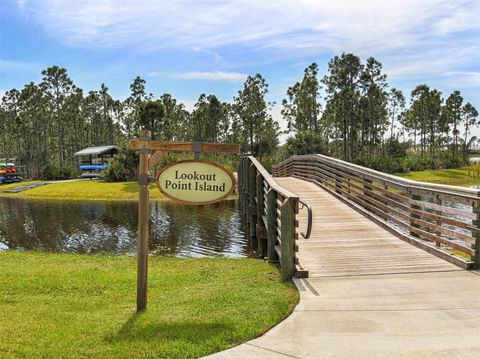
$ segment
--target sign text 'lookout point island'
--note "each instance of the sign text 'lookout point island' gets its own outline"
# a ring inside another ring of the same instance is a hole
[[[213,163],[204,161],[192,161],[194,160],[175,163],[164,168],[157,174],[157,183],[160,190],[163,194],[169,198],[190,204],[205,204],[217,202],[230,195],[234,188],[234,178],[232,174],[222,167]]]

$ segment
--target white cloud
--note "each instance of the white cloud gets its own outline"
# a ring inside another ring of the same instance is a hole
[[[17,0],[16,2],[19,9],[22,10],[24,9],[25,5],[27,0]]]
[[[170,74],[170,77],[179,79],[194,80],[212,80],[216,81],[239,82],[244,82],[248,75],[246,74],[235,72],[226,72],[218,71],[216,72],[194,72],[176,73]]]
[[[278,122],[282,131],[286,130],[287,128],[287,122],[283,117],[281,114],[281,110],[282,108],[281,104],[280,104],[275,103],[270,112],[273,119]],[[281,145],[282,144],[286,143],[287,138],[291,136],[291,134],[282,133],[279,137],[279,141]]]
[[[177,101],[184,104],[186,109],[189,111],[193,111],[194,110],[196,101],[188,99],[178,99]]]
[[[473,29],[480,29],[480,2],[476,1],[472,3],[472,7],[467,9],[459,8],[451,9],[453,10],[451,15],[442,19],[435,24],[435,28],[438,33],[442,35],[457,32]]]
[[[20,72],[27,71],[29,72],[34,71],[38,71],[42,68],[42,64],[32,62],[7,60],[0,59],[0,72],[4,71],[5,72]]]
[[[478,91],[480,87],[480,72],[476,71],[450,71],[443,74],[443,76],[434,82],[439,86],[448,86],[455,89],[461,89],[465,93],[470,94],[474,96],[478,96]]]
[[[225,45],[247,46],[255,48],[272,48],[305,52],[331,51],[336,52],[346,49],[352,51],[384,51],[417,43],[428,34],[447,34],[451,32],[479,28],[474,16],[479,7],[478,2],[462,0],[453,2],[449,0],[404,0],[396,2],[379,0],[321,0],[283,0],[259,2],[255,0],[232,0],[209,2],[201,0],[156,1],[146,0],[25,0],[20,2],[24,8],[54,36],[58,36],[72,45],[91,47],[123,47],[132,46],[150,49],[167,48],[200,49],[205,52]]]
[[[208,66],[203,62],[196,68],[189,61],[187,69],[200,69],[209,72],[178,72],[172,73],[152,72],[150,76],[165,76],[179,79],[242,82],[246,74],[219,70],[239,68],[242,72],[249,67],[258,70],[258,66],[290,59],[297,63],[311,57],[325,54],[329,56],[345,51],[354,52],[362,57],[375,56],[385,65],[385,71],[393,80],[406,79],[417,82],[444,81],[463,89],[469,85],[471,93],[478,93],[478,63],[480,27],[480,0],[403,0],[399,1],[371,0],[216,0],[212,1],[198,0],[18,0],[17,4],[27,18],[37,22],[51,36],[71,46],[106,50],[114,48],[130,52],[141,51],[146,53],[163,50],[162,54],[186,54],[185,63],[203,53],[210,56]],[[183,71],[185,64],[180,64],[171,71]]]
[[[453,71],[445,73],[446,76],[459,77],[460,77],[466,80],[468,79],[474,84],[480,86],[480,72],[476,71]]]
[[[236,83],[245,81],[248,75],[243,73],[218,71],[214,72],[207,72],[193,71],[191,72],[174,73],[162,72],[150,72],[149,75],[151,77],[167,77],[176,79],[189,80],[202,80],[221,81],[232,82]]]

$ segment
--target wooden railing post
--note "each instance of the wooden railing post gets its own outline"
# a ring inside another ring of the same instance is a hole
[[[368,184],[372,184],[372,181],[370,179],[363,177],[364,184],[363,187],[368,191],[363,191],[363,192],[365,196],[369,197],[371,195],[367,192],[369,191],[371,191],[374,189]]]
[[[293,276],[295,272],[295,224],[296,202],[293,198],[288,198],[283,203],[281,209],[281,274],[283,280],[290,280]]]
[[[317,172],[316,174],[315,172],[314,179],[324,186],[327,186],[327,180],[322,176],[318,176]],[[320,164],[322,163],[317,159],[316,159],[314,163],[315,167],[317,167],[321,168]]]
[[[242,182],[244,194],[243,199],[243,209],[245,219],[247,217],[248,207],[248,166],[249,162],[247,158],[244,158],[243,165],[242,173],[243,175],[243,184]]]
[[[256,181],[257,173],[255,165],[252,163],[248,163],[248,208],[247,221],[249,225],[248,227],[250,240],[253,248],[258,250],[258,246],[256,234],[257,216],[257,205],[255,200],[256,194]]]
[[[472,225],[479,229],[477,230],[472,231],[472,237],[475,238],[475,242],[473,245],[475,252],[474,256],[472,256],[472,260],[475,264],[474,265],[475,269],[480,269],[480,199],[473,203],[472,208],[473,213],[476,215],[476,219],[472,219]]]
[[[237,184],[239,200],[239,209],[241,215],[244,211],[243,204],[244,191],[243,186],[243,164],[244,158],[242,158],[238,166],[237,171]]]
[[[267,249],[267,237],[265,224],[263,219],[264,213],[264,205],[265,207],[264,198],[264,182],[263,177],[261,173],[257,173],[256,180],[256,186],[257,208],[257,216],[256,235],[258,242],[258,256],[263,259],[266,255]]]
[[[266,205],[267,209],[267,260],[270,262],[274,262],[278,261],[278,257],[276,252],[275,247],[277,240],[277,211],[276,206],[277,196],[276,192],[272,189],[270,189],[267,194],[267,201]]]
[[[334,173],[336,176],[334,181],[335,183],[336,193],[342,195],[342,193],[341,188],[342,190],[341,182],[339,178],[341,176],[339,172],[340,171],[335,171],[335,173]]]
[[[347,184],[347,192],[350,196],[352,192],[351,189],[351,180],[352,176],[349,174],[348,173],[346,178]]]
[[[411,200],[419,201],[423,198],[420,195],[414,194],[410,191],[409,192]],[[421,207],[417,205],[413,204],[412,204],[409,206],[413,209],[421,210]],[[420,228],[420,226],[414,222],[411,221],[409,225],[415,228]],[[411,235],[418,238],[419,237],[420,237],[416,232],[410,231],[410,235]],[[411,217],[415,219],[419,219],[421,217],[417,216],[419,215],[411,214]]]
[[[436,195],[436,203],[441,206],[442,204],[442,200],[438,197],[440,196]],[[437,227],[438,225],[440,229],[441,225],[442,227],[442,222],[438,220],[436,222]],[[442,212],[440,211],[431,211],[441,216],[442,214]],[[436,247],[441,248],[441,244],[440,242],[436,242]],[[439,236],[439,238],[442,234],[441,231],[436,231],[437,236]]]

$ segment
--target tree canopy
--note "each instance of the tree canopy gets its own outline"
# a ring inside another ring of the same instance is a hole
[[[64,67],[53,66],[42,71],[42,81],[38,84],[30,82],[22,88],[6,91],[0,102],[0,157],[15,158],[25,167],[27,177],[39,177],[46,166],[65,168],[77,167],[79,160],[72,155],[83,147],[114,144],[126,147],[128,140],[138,135],[141,128],[149,129],[155,139],[166,141],[187,141],[198,140],[208,142],[241,143],[243,151],[262,157],[274,155],[279,144],[280,126],[271,114],[273,103],[268,101],[269,87],[265,78],[260,74],[248,76],[243,85],[231,102],[224,102],[214,94],[200,94],[192,112],[169,93],[157,95],[148,92],[145,80],[138,76],[130,83],[130,95],[124,99],[114,99],[105,84],[87,93],[75,84]],[[390,88],[381,62],[372,57],[364,60],[352,53],[343,53],[329,60],[326,74],[320,76],[318,64],[313,63],[306,67],[301,78],[286,90],[285,98],[281,102],[281,113],[287,125],[285,133],[290,134],[283,154],[316,152],[375,167],[375,161],[401,161],[407,152],[418,154],[423,162],[432,166],[448,157],[448,166],[464,163],[468,160],[467,152],[476,139],[471,130],[478,125],[478,110],[470,103],[465,101],[460,91],[456,90],[445,97],[440,91],[421,83],[411,91],[408,105],[404,94],[396,88]]]

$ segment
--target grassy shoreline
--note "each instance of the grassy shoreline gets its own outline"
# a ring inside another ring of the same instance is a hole
[[[260,260],[215,258],[204,259],[156,257],[150,259],[148,309],[140,315],[135,314],[135,258],[61,254],[0,252],[0,331],[2,338],[0,342],[0,357],[61,358],[196,358],[231,347],[261,334],[289,315],[298,301],[299,295],[292,283],[281,283],[277,268]]]
[[[17,193],[7,193],[2,191],[6,189],[12,188],[33,182],[33,181],[22,182],[0,186],[0,197],[34,199],[57,200],[80,200],[103,201],[129,201],[138,200],[138,196],[139,186],[137,182],[107,182],[94,180],[92,181],[53,182],[49,184]],[[165,198],[160,192],[154,183],[149,186],[150,192],[150,199],[154,201],[165,200]]]
[[[415,171],[404,173],[395,173],[395,175],[404,178],[421,182],[425,182],[465,187],[469,186],[480,185],[480,179],[475,178],[468,175],[468,168],[458,168],[456,169],[442,169],[419,171]]]
[[[96,201],[138,201],[138,197],[139,187],[138,182],[115,182],[93,181],[52,182],[48,184],[17,193],[13,193],[3,192],[3,190],[9,189],[28,184],[37,181],[27,181],[11,184],[6,184],[0,185],[0,197],[28,199],[49,200]],[[166,199],[154,183],[149,185],[150,201],[161,201]],[[234,199],[238,198],[238,194],[234,193],[226,199]]]

